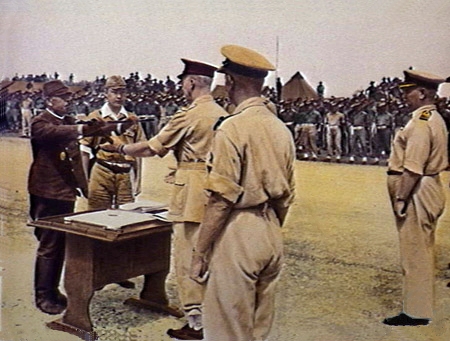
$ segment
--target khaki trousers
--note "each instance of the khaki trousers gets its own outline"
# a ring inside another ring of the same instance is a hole
[[[333,155],[335,151],[336,152],[336,156],[341,156],[342,152],[341,145],[341,128],[338,126],[329,126],[327,130],[326,138],[327,140],[327,152],[329,156]]]
[[[89,187],[88,210],[97,210],[110,208],[113,203],[113,198],[115,195],[115,204],[119,205],[127,203],[134,202],[134,198],[132,192],[132,186],[130,177],[130,173],[116,173],[97,163],[95,163],[91,171],[91,175],[89,181]]]
[[[276,284],[279,277],[283,262],[283,250],[281,230],[278,220],[273,210],[269,208],[265,212],[260,209],[245,209],[232,211],[222,234],[218,239],[213,249],[210,265],[210,276],[207,282],[204,303],[204,333],[206,341],[241,341],[264,340],[269,335],[274,319],[274,299]]]
[[[400,256],[403,278],[403,311],[412,317],[432,319],[433,315],[434,287],[435,277],[434,253],[435,233],[437,222],[444,209],[445,201],[445,196],[439,175],[434,176],[423,176],[419,181],[407,206],[405,219],[396,219],[396,223],[399,234],[400,250]],[[392,175],[388,177],[388,189],[392,204],[394,203],[397,190],[400,184],[400,176]]]
[[[198,237],[199,228],[200,224],[191,222],[177,222],[173,223],[174,243],[174,260],[179,297],[184,311],[187,312],[190,310],[197,308],[201,311],[202,307],[203,297],[205,287],[189,278],[192,255],[192,251],[196,244]]]
[[[299,139],[300,139],[300,145],[303,146],[305,152],[311,152],[317,154],[318,154],[317,139],[317,129],[315,125],[302,125],[301,127],[301,131]]]

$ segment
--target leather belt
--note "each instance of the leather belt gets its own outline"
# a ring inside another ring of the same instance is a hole
[[[183,162],[178,162],[177,167],[178,169],[191,170],[206,170],[206,163],[203,161],[197,160],[199,161]]]
[[[387,173],[387,175],[402,175],[403,173],[403,172],[392,170],[388,170]],[[432,174],[424,174],[421,176],[429,176],[431,177],[439,175],[439,173],[434,173]]]
[[[120,163],[107,161],[105,160],[97,159],[96,162],[102,166],[106,168],[115,173],[129,173],[131,169],[131,164],[127,163]]]

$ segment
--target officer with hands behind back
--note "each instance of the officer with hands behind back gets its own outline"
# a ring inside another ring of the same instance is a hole
[[[392,326],[405,326],[428,325],[433,317],[434,284],[435,278],[434,252],[435,232],[438,220],[445,208],[445,192],[439,174],[448,167],[447,140],[448,134],[444,120],[436,109],[436,96],[439,85],[445,81],[441,78],[427,73],[406,69],[404,82],[400,84],[406,102],[412,112],[412,116],[404,128],[397,132],[393,141],[389,160],[387,185],[399,235],[400,257],[403,279],[403,312],[396,316],[384,319],[383,323]]]
[[[191,275],[193,279],[206,285],[204,304],[204,331],[206,340],[235,341],[265,340],[270,332],[274,315],[274,294],[283,263],[283,246],[280,226],[284,223],[287,212],[294,199],[294,172],[295,148],[291,132],[276,115],[272,103],[260,95],[268,71],[276,69],[265,57],[254,51],[237,45],[227,45],[220,50],[226,59],[219,71],[225,73],[225,86],[232,102],[237,106],[233,114],[219,125],[214,137],[205,188],[210,194],[204,217],[201,224],[198,238],[192,258]]]

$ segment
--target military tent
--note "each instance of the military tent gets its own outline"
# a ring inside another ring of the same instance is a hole
[[[318,94],[304,78],[299,71],[292,76],[290,80],[283,85],[281,92],[281,99],[285,101],[288,100],[295,100],[299,99],[301,100],[318,99]]]

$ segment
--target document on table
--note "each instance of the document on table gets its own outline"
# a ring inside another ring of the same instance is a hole
[[[158,202],[148,200],[144,200],[142,201],[138,201],[121,205],[118,207],[122,210],[131,211],[143,212],[146,213],[150,213],[154,211],[158,211],[161,210],[167,206],[166,204]]]
[[[142,213],[133,211],[117,210],[107,209],[109,210],[96,211],[94,212],[82,213],[70,216],[64,218],[64,221],[69,222],[75,222],[84,223],[101,227],[108,229],[117,230],[127,226],[152,221],[158,219],[158,218],[148,213]]]

